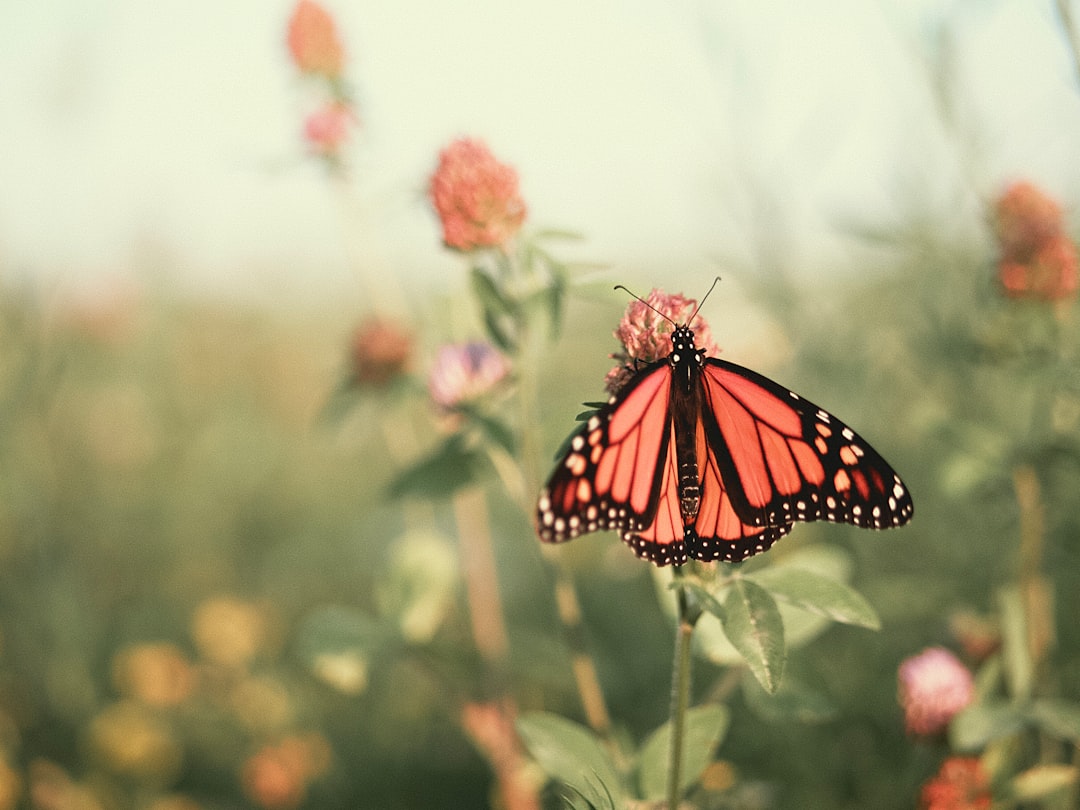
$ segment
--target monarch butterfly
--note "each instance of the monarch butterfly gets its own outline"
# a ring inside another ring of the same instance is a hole
[[[667,356],[626,370],[631,378],[568,439],[568,447],[539,495],[536,526],[541,541],[561,542],[595,530],[616,530],[637,555],[659,566],[686,564],[688,558],[737,562],[768,549],[798,521],[828,520],[877,530],[906,524],[914,514],[911,495],[899,476],[869,444],[836,417],[775,382],[747,368],[712,357],[696,345],[692,324],[699,308],[681,325],[644,299],[636,299],[674,326]],[[649,298],[676,312],[694,301],[656,292]]]

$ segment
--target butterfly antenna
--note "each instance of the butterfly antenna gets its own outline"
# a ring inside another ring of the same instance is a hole
[[[713,282],[709,289],[700,301],[691,316],[687,321],[688,326],[694,319],[697,315],[703,305],[716,286],[721,280],[721,276],[716,276]]]
[[[615,290],[622,290],[643,304],[669,322],[675,327],[680,326],[675,321],[652,305],[646,300],[637,295],[621,284],[614,287]]]

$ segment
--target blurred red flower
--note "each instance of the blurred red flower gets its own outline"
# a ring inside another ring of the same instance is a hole
[[[953,653],[941,647],[933,647],[903,661],[898,670],[899,701],[904,711],[906,729],[913,734],[927,736],[937,734],[944,731],[954,716],[972,702],[974,695],[974,684],[972,675]]]
[[[671,322],[688,325],[695,332],[695,345],[709,356],[717,356],[720,351],[713,338],[709,326],[700,315],[694,315],[692,323],[687,321],[697,308],[697,300],[678,294],[668,294],[655,287],[643,302],[636,299],[630,302],[614,334],[623,346],[623,351],[611,355],[620,363],[607,374],[605,388],[614,395],[633,376],[635,364],[650,363],[668,356],[671,350],[671,334],[674,328]]]
[[[1070,297],[1076,293],[1078,286],[1078,264],[1076,247],[1065,233],[1061,208],[1058,203],[1028,181],[1013,183],[999,198],[995,207],[995,229],[1001,252],[998,268],[998,278],[1005,295],[1014,298],[1031,298],[1049,301]]]
[[[506,245],[519,230],[526,216],[526,206],[519,192],[517,173],[513,167],[499,162],[483,142],[475,139],[463,138],[453,142],[440,152],[438,167],[430,179],[429,195],[442,224],[444,242],[448,247],[463,251]]]
[[[353,125],[358,122],[354,112],[348,104],[336,101],[324,106],[309,114],[304,123],[304,138],[313,151],[322,155],[333,155],[340,149],[348,138]]]
[[[413,337],[392,322],[374,319],[361,324],[355,331],[352,340],[352,369],[353,381],[360,386],[383,387],[405,371],[413,348]]]
[[[989,779],[979,759],[971,757],[950,757],[943,764],[935,777],[923,786],[920,796],[920,809],[925,810],[983,810],[992,806]]]
[[[1062,224],[1062,213],[1059,204],[1029,181],[1018,181],[1009,186],[998,199],[995,208],[995,229],[1003,254],[1009,258],[1023,260],[1031,257],[1045,241],[1061,232]]]
[[[331,80],[339,78],[343,70],[344,54],[333,18],[322,6],[312,0],[299,0],[289,21],[287,43],[294,62],[301,72],[322,75]]]
[[[1013,298],[1029,297],[1050,301],[1071,297],[1077,290],[1079,282],[1077,249],[1065,235],[1057,235],[1045,241],[1028,261],[1002,259],[999,266],[999,280],[1006,295]]]
[[[329,766],[331,755],[329,744],[320,734],[314,733],[303,735],[292,735],[284,738],[277,745],[264,745],[243,764],[242,781],[246,793],[256,804],[268,810],[287,810],[298,806],[304,802],[310,782],[325,773]]]

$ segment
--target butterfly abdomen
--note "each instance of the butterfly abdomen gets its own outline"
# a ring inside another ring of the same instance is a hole
[[[673,350],[669,357],[669,362],[672,367],[673,383],[671,387],[670,400],[677,463],[680,512],[685,527],[693,525],[699,512],[702,493],[696,443],[698,428],[698,416],[701,405],[700,384],[698,379],[703,361],[703,353],[695,348],[692,333],[681,333],[677,329],[673,339]]]

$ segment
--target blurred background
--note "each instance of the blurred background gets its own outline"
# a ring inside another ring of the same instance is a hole
[[[699,807],[913,807],[942,762],[965,748],[953,737],[912,735],[897,699],[897,666],[927,646],[946,645],[981,679],[981,698],[1060,700],[1067,718],[1080,697],[1078,526],[1080,390],[1075,313],[1080,80],[1075,3],[1062,2],[771,2],[322,3],[313,27],[334,56],[321,66],[304,55],[296,2],[54,0],[0,6],[0,804],[0,808],[525,807],[509,788],[519,770],[542,806],[561,806],[525,754],[508,764],[493,751],[517,750],[507,703],[587,720],[555,594],[559,583],[576,582],[585,638],[617,739],[639,741],[668,717],[671,633],[648,567],[609,535],[584,538],[560,550],[559,574],[538,546],[527,505],[538,472],[513,462],[532,453],[546,465],[585,401],[599,399],[625,297],[613,284],[701,296],[717,274],[724,280],[703,311],[726,358],[771,375],[854,424],[905,477],[917,505],[912,527],[876,536],[845,527],[802,525],[766,557],[825,549],[829,568],[858,586],[882,616],[882,631],[822,626],[801,638],[788,663],[796,694],[772,703],[745,683],[739,662],[720,654],[700,660],[697,697],[723,702],[732,721],[696,798]],[[541,391],[538,434],[443,490],[424,478],[424,458],[462,466],[461,426],[428,382],[441,345],[485,336],[473,254],[448,243],[428,191],[442,149],[464,135],[481,139],[515,172],[528,211],[522,244],[555,229],[579,235],[549,247],[566,290],[543,350],[511,356],[515,378]],[[1062,765],[1061,785],[1027,800],[1063,808],[1076,799],[1076,724],[1053,737],[1020,738],[1014,727],[967,743],[1002,780],[1039,765]],[[1020,181],[1065,252],[1011,264],[1001,199]],[[996,650],[1015,616],[1030,676],[1022,690]],[[493,631],[473,615],[485,603],[502,613]],[[1032,279],[1048,267],[1062,276],[1051,285]],[[478,560],[465,537],[488,538]]]

